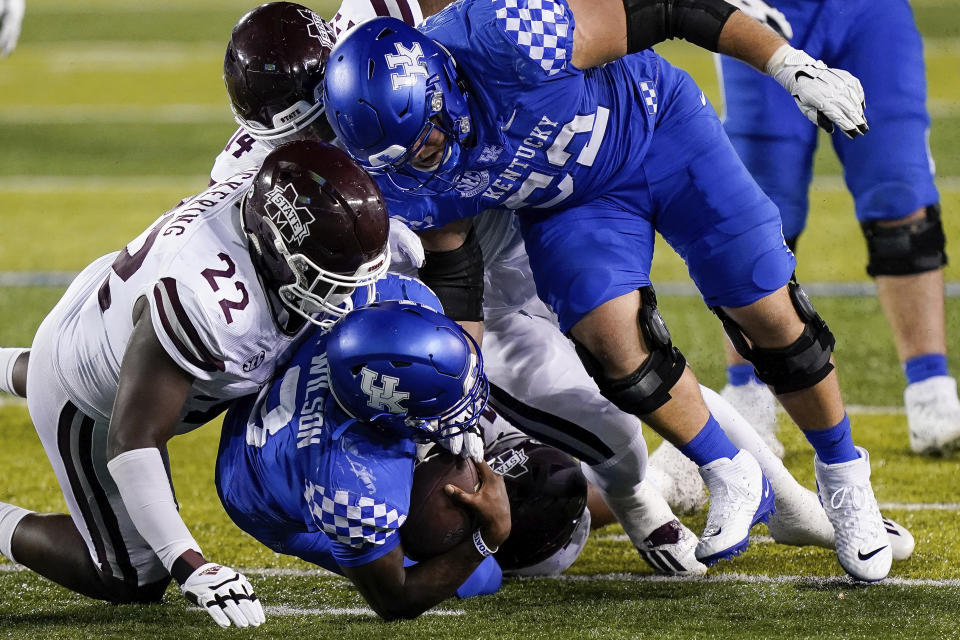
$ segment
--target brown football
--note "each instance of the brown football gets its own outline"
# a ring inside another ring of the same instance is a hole
[[[473,462],[443,451],[422,462],[415,469],[408,516],[400,530],[401,540],[406,556],[414,560],[421,561],[447,551],[472,534],[474,528],[471,514],[447,495],[443,489],[446,484],[453,484],[468,492],[475,492],[479,486],[479,476]]]

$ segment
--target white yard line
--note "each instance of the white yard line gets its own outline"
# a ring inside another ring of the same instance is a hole
[[[224,104],[108,105],[74,104],[60,105],[28,105],[10,106],[0,109],[0,124],[46,125],[53,124],[75,124],[148,123],[164,124],[229,123],[231,119],[229,108],[224,100]]]
[[[793,575],[754,575],[732,572],[734,573],[716,573],[705,576],[667,576],[618,573],[585,575],[565,575],[543,578],[514,578],[520,580],[554,580],[568,582],[597,582],[601,581],[614,582],[705,582],[728,583],[779,584],[802,584],[840,587],[860,584],[845,576],[824,577]],[[960,578],[939,579],[907,578],[890,577],[872,587],[892,586],[919,587],[927,586],[934,587],[960,588]],[[301,609],[282,607],[273,607],[279,611],[284,610],[292,613],[279,615],[367,615],[365,608],[335,608]],[[307,570],[288,570],[281,575],[310,577],[319,575],[317,571]],[[0,573],[26,571],[27,569],[19,565],[6,563],[0,565]],[[430,612],[436,615],[465,615],[462,610],[441,610]],[[269,570],[243,569],[246,575],[258,575]],[[330,612],[341,612],[336,614]]]
[[[341,616],[354,616],[358,615],[374,617],[378,615],[371,609],[363,607],[331,607],[309,608],[297,608],[280,605],[264,607],[265,613],[271,615],[303,617],[308,616],[332,617]],[[426,610],[423,615],[430,616],[460,616],[465,615],[466,611],[455,609],[451,610],[441,609]]]

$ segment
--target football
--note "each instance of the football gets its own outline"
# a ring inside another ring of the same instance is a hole
[[[479,476],[473,462],[440,450],[416,466],[411,493],[408,517],[400,529],[401,540],[406,557],[419,561],[444,553],[472,534],[474,526],[470,512],[451,499],[443,490],[446,484],[453,484],[468,492],[475,492],[479,487]]]

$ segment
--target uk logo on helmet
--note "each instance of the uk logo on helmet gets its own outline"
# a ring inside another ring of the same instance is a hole
[[[382,375],[382,386],[375,386],[379,373],[364,367],[361,370],[361,381],[360,388],[368,397],[368,406],[378,410],[385,410],[390,413],[399,414],[405,413],[406,409],[399,404],[409,398],[409,392],[397,392],[396,388],[399,382],[397,377]]]
[[[416,76],[421,75],[426,78],[429,74],[423,61],[423,52],[419,42],[414,42],[410,48],[405,47],[401,42],[395,42],[396,54],[385,54],[385,58],[388,68],[393,69],[399,67],[403,68],[401,73],[391,73],[392,88],[396,90],[405,86],[413,86],[417,83]]]
[[[315,219],[313,215],[307,208],[295,206],[299,196],[292,182],[283,188],[277,187],[267,192],[265,210],[276,226],[286,244],[301,244],[306,237],[310,235],[309,226]]]
[[[307,29],[308,35],[319,40],[325,47],[333,48],[334,44],[334,39],[331,26],[322,19],[319,15],[308,9],[303,9],[298,11],[301,16],[307,19],[308,23]]]

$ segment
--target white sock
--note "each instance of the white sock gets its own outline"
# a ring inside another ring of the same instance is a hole
[[[11,504],[0,502],[0,553],[5,557],[12,562],[16,562],[12,554],[12,537],[18,525],[23,518],[33,512]]]
[[[0,390],[9,394],[24,397],[14,391],[13,382],[13,376],[14,366],[21,354],[29,351],[29,349],[21,348],[5,348],[0,348]]]

